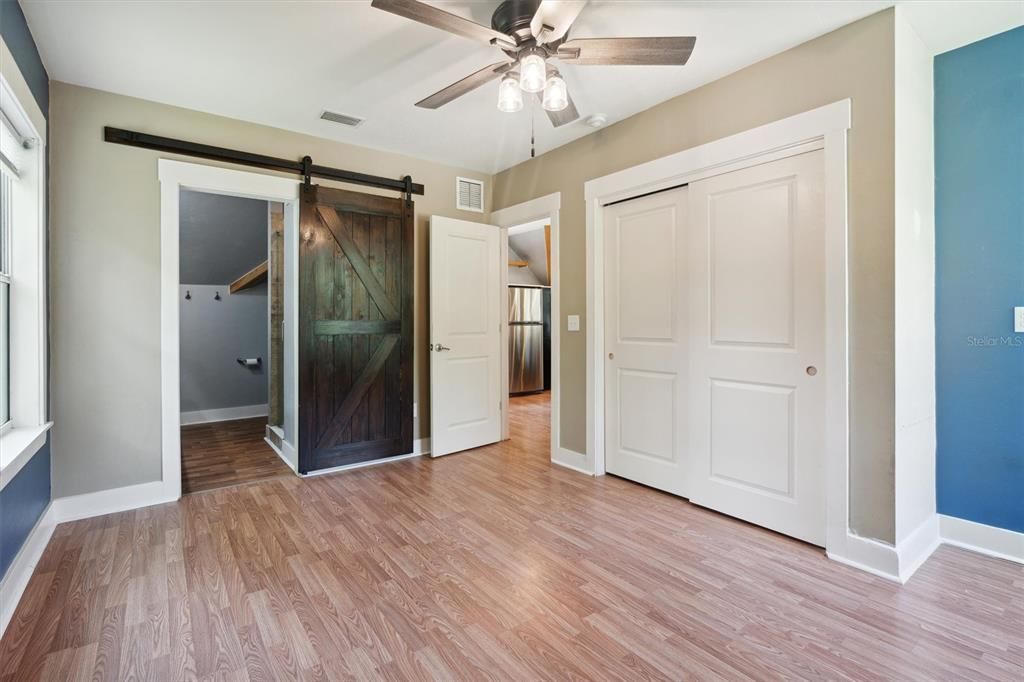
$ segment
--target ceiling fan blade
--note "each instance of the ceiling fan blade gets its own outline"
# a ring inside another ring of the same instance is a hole
[[[560,111],[549,111],[545,110],[552,125],[557,128],[579,119],[579,113],[570,95],[567,92],[568,106],[564,109]],[[543,100],[543,91],[537,94],[538,99]]]
[[[556,56],[560,59],[576,65],[682,65],[686,64],[694,48],[696,37],[683,37],[606,38],[571,39],[559,46]]]
[[[509,36],[418,0],[372,0],[371,6],[430,26],[486,44],[496,43],[500,46],[515,47],[517,42]]]
[[[497,78],[511,68],[511,64],[504,62],[499,62],[483,68],[416,103],[417,107],[432,109],[436,109]]]
[[[543,0],[540,4],[532,19],[530,27],[532,35],[542,43],[550,43],[561,39],[567,32],[579,14],[587,3],[587,0]]]

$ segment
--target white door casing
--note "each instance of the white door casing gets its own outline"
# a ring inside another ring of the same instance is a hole
[[[688,305],[686,291],[687,255],[688,189],[684,187],[612,205],[604,208],[605,241],[605,411],[607,472],[679,495],[687,496],[688,396]]]
[[[431,456],[436,457],[496,442],[501,436],[500,401],[501,346],[500,341],[501,313],[500,230],[494,226],[431,215],[430,224],[430,325]]]
[[[825,545],[826,382],[825,225],[823,152],[815,151],[693,182],[690,186],[690,240],[689,277],[691,341],[690,360],[690,501],[818,545]]]

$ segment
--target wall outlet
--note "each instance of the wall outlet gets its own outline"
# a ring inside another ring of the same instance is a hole
[[[567,315],[567,330],[570,332],[576,332],[580,331],[580,315]]]
[[[1014,333],[1024,333],[1024,306],[1017,306],[1014,310]]]

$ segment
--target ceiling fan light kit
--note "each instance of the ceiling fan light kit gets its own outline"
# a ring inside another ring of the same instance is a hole
[[[547,68],[545,60],[538,51],[521,56],[519,60],[520,76],[520,88],[525,92],[532,94],[543,91],[545,87]]]
[[[564,80],[559,74],[555,73],[548,78],[544,89],[544,93],[542,103],[543,108],[548,111],[564,111],[568,106],[568,92],[566,84]]]
[[[417,107],[436,109],[500,77],[497,107],[502,112],[517,112],[523,108],[522,92],[538,95],[552,125],[556,128],[577,120],[579,116],[563,78],[547,60],[553,59],[576,66],[599,65],[648,66],[650,65],[686,65],[695,44],[695,37],[594,38],[572,39],[567,34],[586,4],[586,0],[505,0],[493,11],[490,28],[417,0],[372,0],[373,7],[500,49],[506,60],[485,67],[416,103]]]
[[[523,107],[523,98],[518,78],[514,74],[503,76],[499,86],[497,107],[501,111],[507,113],[512,113],[520,111]]]

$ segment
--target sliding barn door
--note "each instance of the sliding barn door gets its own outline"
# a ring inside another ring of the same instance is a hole
[[[299,466],[301,473],[412,452],[412,392],[413,202],[328,188],[313,186],[303,189],[300,215],[299,288]]]

